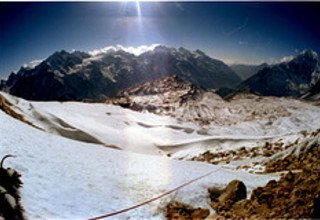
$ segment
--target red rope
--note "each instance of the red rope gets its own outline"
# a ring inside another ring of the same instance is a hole
[[[87,220],[96,220],[105,218],[117,215],[135,209],[139,207],[147,204],[157,200],[180,189],[188,185],[205,177],[208,176],[222,168],[220,168],[213,171],[209,172],[204,175],[200,176],[185,183],[173,189],[162,194],[158,196],[145,201],[131,207],[114,212],[110,213],[95,217],[90,218]]]

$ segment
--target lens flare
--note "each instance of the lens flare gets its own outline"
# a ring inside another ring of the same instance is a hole
[[[141,9],[140,2],[138,1],[136,1],[136,7],[138,22],[139,33],[142,38],[144,38],[143,33],[143,25],[142,18]]]
[[[138,1],[136,1],[136,7],[138,18],[142,19],[141,18],[141,11],[140,2]]]

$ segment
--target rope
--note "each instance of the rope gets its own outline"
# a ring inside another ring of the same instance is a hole
[[[114,212],[110,213],[95,217],[90,218],[87,220],[97,220],[113,216],[123,213],[124,213],[137,208],[145,205],[152,202],[157,200],[178,190],[190,184],[208,176],[222,168],[219,168],[215,170],[207,173],[203,175],[189,181],[181,185],[176,187],[173,189],[162,194],[158,196],[142,202],[136,205]]]

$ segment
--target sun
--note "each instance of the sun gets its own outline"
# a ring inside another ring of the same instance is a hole
[[[130,14],[133,13],[136,15],[134,16],[141,18],[142,15],[141,10],[141,5],[139,0],[120,0],[119,2],[123,3],[122,4],[122,9],[125,11],[129,12]]]

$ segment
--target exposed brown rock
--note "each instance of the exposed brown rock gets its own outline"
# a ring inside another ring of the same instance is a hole
[[[214,152],[206,151],[203,153],[191,158],[191,160],[196,161],[201,161],[206,162],[212,164],[227,163],[231,161],[242,160],[242,159],[260,157],[258,156],[265,157],[270,157],[275,154],[285,149],[285,145],[281,142],[277,142],[273,143],[266,142],[264,146],[259,147],[247,148],[243,146],[243,147],[233,150],[229,150],[222,152]]]
[[[194,208],[191,206],[180,202],[174,201],[172,202],[170,202],[166,207],[166,211],[165,209],[166,214],[166,218],[170,220],[196,220],[205,219],[209,216],[210,212],[208,209],[196,208]]]
[[[228,218],[254,218],[258,219],[273,218],[320,218],[319,212],[320,182],[320,174],[319,170],[304,170],[298,173],[289,172],[281,177],[279,181],[271,180],[266,186],[257,188],[253,191],[250,200],[241,200],[235,203],[228,209],[223,209],[214,207],[218,215]],[[213,204],[216,200],[212,200]]]
[[[293,153],[289,154],[283,158],[278,159],[276,160],[272,160],[265,163],[266,168],[265,172],[269,173],[270,172],[276,172],[290,170],[296,170],[309,169],[320,170],[320,160],[319,162],[320,155],[320,145],[316,142],[310,146],[299,154],[298,155]]]
[[[304,134],[310,138],[300,144],[298,139],[289,146],[285,146],[284,149],[292,148],[286,156],[271,160],[265,163],[266,167],[266,172],[270,172],[289,171],[289,172],[282,176],[279,181],[271,181],[264,187],[259,187],[253,191],[251,198],[240,204],[237,204],[229,210],[229,214],[246,217],[256,214],[263,218],[320,218],[320,207],[319,203],[320,193],[320,148],[317,137],[320,133],[319,129],[309,134]],[[295,172],[290,171],[291,170],[295,170]]]
[[[231,208],[233,204],[234,204],[239,201],[246,198],[247,194],[246,188],[243,182],[238,180],[233,180],[223,189],[221,190],[217,188],[211,188],[209,189],[209,193],[211,201],[211,206],[216,210],[227,210]]]

